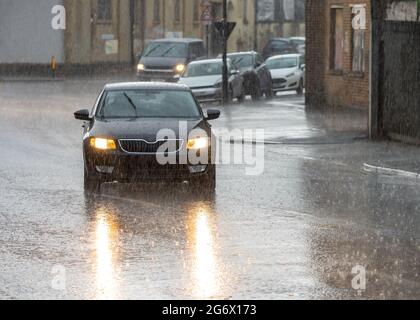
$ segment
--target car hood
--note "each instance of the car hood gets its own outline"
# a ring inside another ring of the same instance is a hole
[[[186,58],[177,58],[157,57],[142,57],[139,63],[140,63],[144,64],[146,68],[150,67],[166,69],[164,68],[172,68],[178,64],[185,64],[186,62]]]
[[[179,130],[180,123],[185,122],[187,126],[187,131],[189,132],[193,129],[198,127],[204,129],[206,128],[205,123],[203,119],[176,119],[172,118],[168,119],[162,118],[141,118],[137,119],[114,119],[102,120],[96,119],[92,129],[89,134],[90,136],[117,139],[143,139],[149,142],[153,142],[156,141],[157,133],[163,129],[171,129],[176,135],[178,139],[180,128]]]
[[[283,78],[290,74],[290,73],[298,71],[297,70],[297,68],[295,67],[291,68],[279,69],[274,69],[270,70],[271,74],[273,79],[278,78]]]
[[[212,75],[208,76],[192,77],[184,78],[180,77],[179,82],[180,84],[184,84],[193,89],[193,88],[202,87],[209,87],[213,86],[218,82],[222,80],[222,79],[221,75]]]

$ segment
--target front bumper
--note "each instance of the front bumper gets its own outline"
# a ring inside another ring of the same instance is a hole
[[[207,174],[213,164],[205,164],[201,165],[179,164],[179,160],[176,164],[167,164],[163,165],[159,163],[155,154],[144,154],[140,155],[134,154],[127,154],[120,150],[112,151],[100,151],[90,148],[85,151],[85,164],[88,171],[93,171],[101,175],[105,181],[137,182],[148,181],[153,181],[180,182],[189,180]]]
[[[200,102],[210,102],[221,101],[222,99],[222,88],[208,87],[206,88],[192,88],[193,95],[194,95],[196,99]]]
[[[162,71],[156,70],[146,70],[142,71],[138,71],[137,74],[137,78],[139,81],[154,82],[175,82],[177,81],[173,78],[176,74],[174,71],[170,70],[160,70]]]
[[[274,92],[292,90],[296,90],[299,86],[299,78],[293,77],[291,78],[273,78],[273,90]]]

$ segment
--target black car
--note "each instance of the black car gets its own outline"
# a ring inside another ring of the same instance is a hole
[[[251,96],[253,100],[258,100],[264,93],[267,98],[271,98],[273,95],[272,81],[271,74],[265,64],[262,56],[256,52],[252,51],[250,52],[234,53],[228,54],[228,58],[233,62],[240,71],[244,81],[245,94]]]
[[[299,53],[297,46],[293,39],[287,38],[271,38],[263,50],[263,56],[264,60],[272,56],[279,55],[288,54]]]
[[[177,84],[143,83],[123,83],[106,85],[92,110],[80,110],[74,114],[76,119],[85,121],[83,143],[85,188],[89,190],[97,190],[103,182],[141,182],[152,181],[183,182],[188,181],[192,186],[214,190],[216,179],[216,167],[214,161],[214,146],[209,121],[219,117],[220,111],[212,109],[205,115],[187,86]]]
[[[206,58],[206,52],[203,41],[201,39],[180,38],[176,39],[163,39],[151,41],[139,56],[139,61],[137,67],[137,76],[140,81],[173,81],[175,75],[179,75],[184,71],[187,64],[192,61]]]

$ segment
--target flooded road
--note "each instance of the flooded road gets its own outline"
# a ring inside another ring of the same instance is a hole
[[[420,159],[419,148],[388,142],[371,142],[365,139],[367,118],[363,113],[338,111],[333,114],[305,110],[303,98],[293,95],[281,95],[271,101],[247,102],[242,105],[235,104],[222,110],[222,118],[214,122],[214,128],[265,129],[264,170],[261,175],[247,176],[243,165],[219,165],[217,188],[215,196],[193,195],[186,185],[173,186],[105,184],[99,194],[86,195],[83,188],[82,130],[80,122],[74,120],[73,111],[87,107],[91,108],[105,81],[70,80],[59,82],[1,82],[0,88],[0,299],[311,299],[361,299],[420,298],[420,184],[416,179],[366,173],[362,169],[364,163],[380,165]],[[359,281],[364,274],[366,281],[364,288]]]

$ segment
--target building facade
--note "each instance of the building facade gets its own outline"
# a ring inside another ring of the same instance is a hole
[[[370,1],[366,0],[311,0],[306,2],[306,70],[307,74],[306,83],[306,96],[308,105],[323,105],[349,107],[357,107],[369,110],[370,52],[370,38],[371,10]]]
[[[58,72],[83,72],[97,69],[101,71],[116,68],[132,68],[137,56],[151,40],[161,38],[184,37],[193,37],[205,40],[210,57],[218,55],[222,49],[222,41],[213,24],[207,26],[201,22],[202,9],[202,0],[38,0],[35,7],[32,2],[26,1],[2,0],[0,4],[0,74],[28,73],[42,72],[49,69],[52,59],[58,66]],[[228,19],[237,23],[236,27],[228,41],[229,52],[261,49],[270,37],[303,35],[303,19],[295,24],[295,10],[303,0],[228,0]],[[220,21],[223,16],[223,0],[208,0],[211,4],[211,16],[214,21]],[[65,8],[65,28],[53,29],[52,22],[57,13],[53,8],[57,6]],[[276,12],[268,16],[262,10],[268,6]]]

